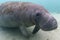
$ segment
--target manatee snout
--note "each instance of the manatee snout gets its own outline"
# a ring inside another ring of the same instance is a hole
[[[41,27],[41,29],[45,31],[49,31],[53,30],[57,28],[57,22],[55,18],[51,18],[50,20]]]

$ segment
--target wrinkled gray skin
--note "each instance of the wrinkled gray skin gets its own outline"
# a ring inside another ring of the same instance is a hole
[[[37,33],[39,30],[40,29],[41,29],[45,31],[49,31],[57,28],[57,22],[55,18],[50,14],[49,13],[48,11],[41,6],[36,4],[25,2],[6,2],[8,3],[4,3],[0,5],[0,27],[7,27],[9,28],[13,27],[11,28],[15,27],[19,27],[20,30],[23,35],[27,37],[30,35],[27,30],[26,27],[29,27],[35,25],[35,27],[32,33],[33,34]]]

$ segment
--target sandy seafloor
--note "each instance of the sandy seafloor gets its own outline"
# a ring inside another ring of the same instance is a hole
[[[24,37],[23,37],[17,29],[15,30],[14,28],[13,30],[5,29],[0,28],[0,40],[60,40],[60,14],[52,14],[57,20],[58,24],[58,28],[56,30],[50,31],[44,31],[40,30],[39,32],[28,39]],[[27,28],[31,33],[34,27],[31,27]]]

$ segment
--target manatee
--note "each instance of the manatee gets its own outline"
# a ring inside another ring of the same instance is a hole
[[[0,27],[2,27],[13,28],[18,27],[22,34],[27,37],[30,35],[26,28],[29,27],[33,26],[34,24],[35,26],[35,27],[32,32],[32,34],[36,34],[41,28],[43,31],[49,31],[53,30],[57,28],[57,22],[55,18],[41,5],[36,4],[29,2],[5,2],[7,3],[2,3],[0,6]]]

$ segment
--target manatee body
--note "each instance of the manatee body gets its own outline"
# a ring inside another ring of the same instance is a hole
[[[13,27],[19,27],[19,28],[24,36],[28,36],[29,34],[26,28],[27,27],[29,27],[35,25],[35,27],[32,33],[34,34],[38,32],[40,28],[41,29],[45,31],[49,31],[57,28],[57,22],[55,18],[50,14],[49,13],[43,6],[32,3],[28,2],[7,2],[0,5],[0,27],[10,27],[8,28]]]

